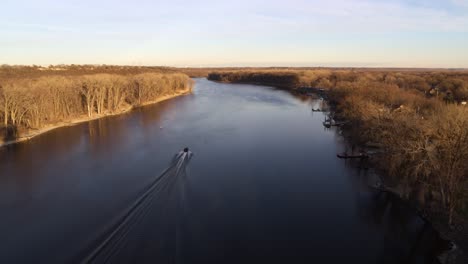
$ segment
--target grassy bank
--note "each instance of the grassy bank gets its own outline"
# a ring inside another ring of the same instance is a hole
[[[166,73],[149,72],[136,74],[110,74],[106,73],[79,75],[58,75],[46,74],[36,78],[12,77],[0,79],[0,144],[5,144],[27,139],[57,127],[63,126],[129,111],[133,108],[155,102],[188,92],[192,86],[192,80],[186,75],[179,73]]]

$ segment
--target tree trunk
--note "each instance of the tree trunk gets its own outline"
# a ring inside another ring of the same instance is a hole
[[[4,113],[4,124],[6,128],[8,124],[8,117],[9,119],[8,112],[8,104],[5,98]]]

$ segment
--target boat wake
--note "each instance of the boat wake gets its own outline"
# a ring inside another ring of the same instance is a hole
[[[126,209],[111,223],[98,241],[94,245],[89,254],[82,258],[80,263],[107,263],[124,248],[124,243],[128,235],[132,230],[152,209],[152,205],[155,200],[169,200],[174,187],[179,179],[186,176],[186,168],[193,154],[187,148],[175,155],[169,167],[156,177],[151,182],[142,192],[132,204]]]

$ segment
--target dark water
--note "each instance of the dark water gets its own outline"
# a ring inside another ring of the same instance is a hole
[[[220,84],[197,78],[194,94],[167,101],[120,116],[103,119],[55,130],[29,141],[0,150],[0,263],[53,263],[76,262],[88,258],[112,233],[116,233],[91,260],[98,263],[264,263],[433,263],[438,236],[411,210],[391,197],[369,190],[366,185],[372,180],[367,171],[359,171],[355,165],[336,158],[336,153],[343,149],[343,140],[336,131],[322,128],[323,114],[310,112],[321,101],[301,100],[283,91],[251,85]],[[190,163],[184,165],[183,173],[171,171],[164,176],[129,218],[122,224],[126,212],[171,163],[174,156],[183,146],[189,146],[194,153]]]

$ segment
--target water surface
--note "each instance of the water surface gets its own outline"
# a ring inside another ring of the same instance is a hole
[[[125,114],[58,129],[25,142],[0,150],[0,244],[0,263],[59,263],[80,261],[101,243],[122,213],[169,164],[175,153],[187,145],[195,153],[182,176],[168,177],[151,197],[144,210],[126,227],[119,240],[113,241],[97,262],[177,263],[433,263],[436,235],[413,211],[397,201],[368,189],[368,172],[360,171],[350,164],[336,158],[336,153],[343,150],[343,140],[336,131],[322,127],[323,114],[310,112],[312,108],[317,108],[321,101],[300,99],[284,91],[251,85],[222,84],[197,78],[193,94],[166,101]]]

